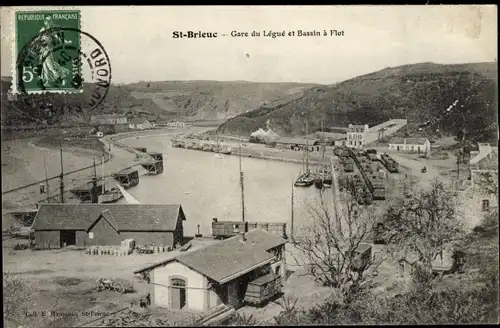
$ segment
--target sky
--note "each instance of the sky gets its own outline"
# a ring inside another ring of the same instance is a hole
[[[494,61],[497,57],[497,12],[495,6],[456,6],[237,6],[181,7],[177,6],[47,7],[42,9],[79,9],[81,13],[81,29],[89,33],[101,42],[110,58],[113,74],[113,83],[130,83],[140,81],[188,80],[218,80],[223,81],[240,80],[262,82],[295,82],[329,84],[389,67],[422,62],[455,63]],[[14,11],[35,9],[34,7],[1,7],[1,76],[11,76],[14,41]],[[263,36],[263,31],[320,31],[334,29],[345,32],[343,36],[298,37],[290,36],[272,38]],[[220,37],[209,39],[172,38],[174,31],[190,31],[217,32]],[[261,37],[230,37],[231,31],[250,32],[255,30],[261,33]]]

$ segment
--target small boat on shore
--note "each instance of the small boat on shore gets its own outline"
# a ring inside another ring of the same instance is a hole
[[[314,184],[315,180],[314,175],[309,172],[308,172],[301,174],[296,180],[294,184],[295,187],[308,187]]]
[[[323,187],[323,178],[320,176],[319,176],[314,180],[314,184],[317,189],[322,189]]]
[[[323,186],[326,187],[331,187],[333,182],[333,176],[331,172],[327,172],[323,180]]]
[[[123,198],[123,194],[117,189],[114,188],[110,190],[107,190],[102,194],[98,196],[99,202],[100,203],[114,203]]]

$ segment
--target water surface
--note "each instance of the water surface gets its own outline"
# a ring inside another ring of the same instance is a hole
[[[154,176],[141,176],[139,184],[127,191],[143,204],[181,204],[187,217],[184,227],[186,235],[192,235],[197,232],[198,223],[202,234],[210,234],[212,218],[223,220],[241,220],[241,192],[239,182],[239,157],[222,155],[200,151],[172,148],[168,140],[168,136],[157,135],[144,137],[125,139],[121,142],[134,147],[147,147],[148,151],[164,153],[164,173]],[[242,167],[245,177],[244,183],[245,215],[247,221],[286,222],[290,232],[292,183],[299,173],[302,165],[290,163],[249,158],[242,158]],[[295,188],[294,215],[295,234],[299,233],[308,216],[303,203],[319,203],[319,193],[315,186],[307,188]],[[331,194],[328,189],[323,197],[331,199]]]

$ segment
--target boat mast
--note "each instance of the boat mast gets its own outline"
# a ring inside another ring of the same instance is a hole
[[[64,175],[63,170],[63,152],[61,147],[60,152],[61,169],[60,180],[60,199],[61,203],[64,203],[64,183],[63,179]]]
[[[48,177],[47,170],[46,157],[44,157],[44,162],[45,176],[45,180],[47,196],[47,203],[50,203],[50,193],[49,188]]]
[[[242,165],[241,158],[242,154],[241,145],[241,141],[240,139],[239,148],[239,161],[240,179],[241,199],[242,220],[242,222],[245,222],[245,211],[244,192],[244,175],[242,169]]]
[[[309,146],[308,139],[308,121],[306,121],[306,173],[309,173],[309,154],[308,156],[309,151],[308,146]]]
[[[101,160],[102,176],[102,194],[106,193],[105,192],[105,181],[104,164],[104,156],[102,156]]]
[[[291,239],[293,242],[294,238],[294,185],[292,180],[292,184],[291,201]]]

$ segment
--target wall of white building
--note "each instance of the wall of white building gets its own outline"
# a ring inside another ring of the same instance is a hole
[[[152,303],[157,306],[166,308],[170,307],[170,283],[171,278],[180,278],[186,280],[186,308],[190,310],[203,311],[205,310],[206,299],[208,298],[207,284],[208,284],[207,278],[177,261],[173,261],[162,267],[158,267],[151,272],[151,283],[153,283]]]

